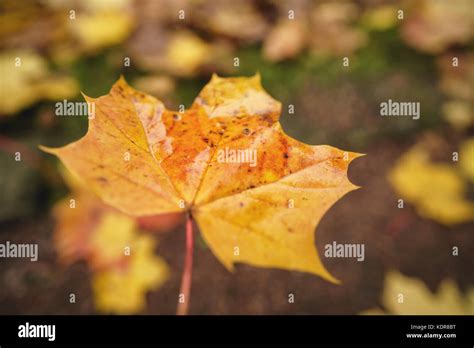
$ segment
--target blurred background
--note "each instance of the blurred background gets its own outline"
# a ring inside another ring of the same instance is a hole
[[[162,99],[170,110],[184,104],[187,108],[214,72],[224,76],[250,76],[260,71],[263,87],[284,106],[280,121],[288,134],[308,144],[327,144],[368,155],[353,162],[348,175],[352,182],[363,187],[339,200],[323,218],[317,230],[316,245],[321,256],[326,243],[364,243],[366,260],[321,258],[329,271],[343,283],[337,286],[309,274],[239,265],[232,275],[218,262],[203,240],[197,237],[190,314],[298,314],[437,313],[474,314],[474,136],[473,89],[474,73],[473,34],[474,2],[467,0],[377,1],[233,0],[60,0],[27,1],[1,0],[0,7],[0,243],[39,243],[39,260],[0,258],[0,314],[63,314],[126,313],[171,314],[175,312],[184,256],[184,228],[182,216],[170,215],[136,220],[106,206],[67,174],[54,157],[41,152],[37,145],[61,146],[80,138],[87,129],[87,117],[59,117],[54,114],[56,101],[82,101],[81,91],[94,98],[106,93],[122,73],[132,86]],[[380,103],[388,101],[420,102],[421,118],[380,116]],[[122,245],[131,242],[138,252],[124,259]],[[405,301],[400,303],[397,296],[404,293]],[[73,207],[78,196],[82,204]]]

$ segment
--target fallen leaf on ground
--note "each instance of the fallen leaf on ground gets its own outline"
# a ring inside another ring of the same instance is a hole
[[[307,29],[306,24],[300,21],[296,21],[285,19],[283,19],[271,29],[264,42],[263,53],[265,58],[270,61],[275,62],[294,57],[300,53],[306,47],[307,33]]]
[[[368,40],[366,34],[354,26],[350,23],[358,17],[358,8],[356,4],[342,1],[344,2],[325,3],[321,4],[314,8],[311,14],[312,27],[310,30],[312,34],[310,39],[312,49],[316,54],[333,55],[350,54],[366,44]]]
[[[446,121],[456,130],[461,131],[468,129],[472,125],[474,125],[474,115],[471,111],[471,102],[458,100],[454,100],[444,103],[442,106],[443,116]]]
[[[175,81],[170,77],[163,75],[161,76],[148,76],[136,78],[133,82],[139,89],[151,94],[161,96],[161,97],[165,96],[169,96],[175,89]]]
[[[166,50],[165,63],[166,69],[177,75],[185,76],[193,74],[208,60],[208,55],[211,48],[206,42],[191,32],[179,32],[172,35],[169,42]]]
[[[161,232],[171,230],[181,222],[183,216],[176,214],[163,214],[158,216],[142,218],[135,218],[121,212],[105,204],[92,192],[86,187],[82,181],[63,167],[61,171],[63,177],[71,191],[69,195],[54,206],[53,213],[56,220],[56,225],[54,233],[54,241],[59,261],[64,265],[69,265],[78,260],[85,260],[92,271],[100,270],[120,263],[124,257],[124,249],[138,234],[142,230]]]
[[[163,259],[154,254],[155,243],[151,237],[146,235],[139,236],[133,236],[133,240],[130,246],[131,252],[124,265],[120,265],[95,273],[93,277],[92,283],[95,305],[98,311],[108,313],[127,314],[131,314],[143,311],[146,306],[146,292],[157,289],[168,279],[168,268]],[[109,238],[114,240],[113,234],[118,231],[110,230]]]
[[[140,232],[138,220],[104,204],[99,198],[89,191],[82,181],[62,167],[62,175],[72,192],[68,197],[56,204],[54,212],[57,223],[54,236],[55,245],[59,260],[65,266],[79,260],[85,260],[92,273],[92,282],[94,301],[97,310],[101,312],[123,314],[129,314],[141,312],[146,308],[146,292],[159,288],[168,278],[168,267],[162,258],[153,253],[157,242],[149,235]]]
[[[133,37],[129,41],[127,47],[132,60],[142,69],[151,71],[161,74],[164,72],[177,76],[188,76],[202,72],[206,70],[208,66],[226,70],[232,62],[231,54],[232,47],[221,42],[210,40],[205,40],[191,31],[183,29],[174,29],[166,28],[156,23],[142,23],[134,33]]]
[[[474,96],[472,92],[472,82],[474,79],[474,54],[463,54],[450,52],[452,53],[447,53],[437,59],[437,66],[441,74],[439,85],[441,90],[449,96],[457,100],[461,100],[473,102],[474,100]],[[457,58],[457,66],[453,66],[453,58]]]
[[[278,121],[282,106],[262,89],[259,75],[249,78],[221,78],[215,75],[195,100],[191,108],[181,113],[167,110],[160,100],[131,88],[122,77],[114,86],[108,95],[95,99],[86,96],[86,100],[96,105],[96,116],[89,121],[89,130],[83,138],[62,148],[42,148],[47,152],[57,155],[68,168],[79,177],[108,204],[132,215],[141,216],[188,211],[197,222],[204,239],[217,258],[231,271],[235,262],[240,262],[263,267],[274,267],[313,273],[333,282],[338,282],[324,267],[315,248],[314,230],[324,214],[340,197],[357,188],[347,179],[347,171],[350,161],[361,155],[324,145],[310,146],[291,138],[284,133]]]
[[[419,145],[411,149],[400,158],[395,166],[388,174],[388,178],[395,190],[401,197],[414,205],[418,213],[424,217],[430,218],[443,224],[448,225],[474,220],[474,203],[467,200],[465,196],[467,192],[467,184],[460,175],[454,165],[443,163],[434,163],[430,160],[428,151]]]
[[[0,71],[2,78],[2,82],[0,85],[0,115],[11,115],[25,108],[42,99],[56,100],[66,98],[74,97],[78,92],[78,86],[75,80],[70,77],[53,73],[49,69],[46,60],[39,55],[31,51],[21,50],[5,51],[0,54]]]
[[[424,52],[435,54],[440,53],[452,45],[457,44],[467,44],[472,37],[472,4],[470,0],[453,0],[449,1],[439,0],[423,0],[416,2],[412,2],[407,12],[409,12],[403,24],[401,32],[402,36],[407,43],[414,48]]]
[[[133,22],[130,14],[125,11],[110,11],[106,10],[93,13],[82,14],[74,20],[69,21],[69,24],[71,32],[79,41],[84,49],[88,50],[92,50],[118,44],[125,40],[131,32],[133,26]]]
[[[466,178],[472,182],[474,182],[474,138],[471,137],[463,142],[460,147],[459,156],[459,163],[461,171]]]
[[[432,293],[420,279],[407,277],[395,271],[391,271],[386,275],[382,299],[382,303],[387,312],[376,308],[365,311],[359,314],[387,314],[410,315],[470,315],[474,314],[474,289],[470,289],[467,294],[463,295],[452,279],[445,279],[439,286],[436,292]]]
[[[255,42],[261,40],[268,29],[268,24],[265,18],[252,2],[248,0],[235,1],[229,0],[215,2],[208,2],[204,1],[196,2],[197,5],[194,9],[192,18],[195,25],[215,35],[220,35],[234,39],[240,40],[246,42]]]

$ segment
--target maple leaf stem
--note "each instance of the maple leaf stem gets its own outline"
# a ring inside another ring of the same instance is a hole
[[[192,271],[193,265],[193,251],[194,247],[193,232],[192,223],[193,225],[191,214],[187,214],[186,229],[186,250],[184,266],[181,283],[180,294],[177,309],[177,315],[186,315],[188,312],[188,308],[190,300],[191,290]]]

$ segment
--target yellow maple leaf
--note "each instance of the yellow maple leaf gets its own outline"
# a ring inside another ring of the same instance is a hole
[[[293,139],[284,133],[278,120],[282,106],[262,89],[259,75],[249,78],[222,78],[215,75],[197,97],[190,109],[181,113],[167,110],[161,101],[133,89],[121,78],[112,88],[108,95],[95,99],[86,97],[87,101],[96,104],[96,116],[90,120],[88,133],[83,138],[62,148],[44,150],[58,156],[68,168],[79,176],[107,203],[129,214],[138,216],[187,211],[195,219],[206,242],[219,260],[231,271],[236,261],[263,267],[275,267],[312,273],[334,282],[338,282],[324,267],[315,248],[314,229],[326,211],[343,195],[357,188],[347,179],[347,171],[350,161],[361,155],[324,145],[310,146]],[[238,150],[243,157],[234,158]],[[234,150],[234,157],[229,156],[229,150]]]
[[[107,212],[101,219],[92,236],[90,241],[92,249],[98,251],[100,254],[100,258],[106,263],[123,258],[125,249],[137,234],[136,227],[136,223],[134,219],[120,212]]]
[[[388,173],[388,179],[396,191],[405,199],[414,205],[417,211],[421,216],[433,219],[443,224],[450,225],[467,221],[474,219],[474,204],[464,198],[467,188],[466,183],[456,170],[455,166],[443,163],[432,163],[429,159],[429,155],[427,151],[420,146],[415,146],[402,156],[398,161],[394,168]]]
[[[154,254],[155,242],[149,235],[135,236],[131,244],[131,252],[128,258],[126,265],[111,268],[94,274],[92,283],[95,305],[97,309],[102,312],[111,312],[119,314],[130,314],[140,312],[144,310],[146,305],[146,292],[157,289],[165,282],[168,277],[168,269],[166,263],[159,257]],[[122,228],[121,232],[116,230],[110,232],[106,235],[115,239],[112,235],[126,231]],[[108,247],[105,243],[104,248]]]
[[[93,275],[94,300],[99,311],[126,314],[143,311],[146,303],[146,292],[160,287],[166,280],[168,276],[168,269],[163,259],[153,254],[155,243],[151,236],[139,234],[135,219],[107,207],[93,195],[82,195],[77,197],[77,208],[70,209],[68,198],[55,207],[55,213],[58,223],[55,234],[55,242],[61,263],[68,264],[80,259],[85,259],[91,268]],[[125,253],[130,250],[130,256]]]
[[[395,271],[391,271],[386,275],[382,300],[384,306],[389,314],[418,315],[470,315],[474,314],[474,289],[470,289],[467,294],[463,296],[452,279],[444,279],[435,293],[432,293],[421,280],[414,278],[407,277]],[[371,309],[360,314],[384,314],[384,312],[378,309]]]
[[[0,71],[2,78],[0,85],[0,114],[9,115],[13,114],[28,106],[42,99],[47,99],[52,100],[73,97],[78,93],[78,86],[75,80],[70,77],[57,75],[54,74],[49,71],[46,60],[39,55],[33,52],[25,50],[13,50],[0,53]]]
[[[208,61],[208,55],[211,50],[211,46],[191,32],[182,31],[184,32],[177,32],[171,36],[166,51],[163,64],[167,70],[174,74],[182,76],[187,76],[196,72],[198,68]]]
[[[133,22],[131,16],[127,11],[107,10],[103,10],[92,13],[79,15],[76,19],[69,22],[71,32],[77,37],[85,49],[95,49],[109,46],[117,44],[125,40],[130,33],[133,27]]]

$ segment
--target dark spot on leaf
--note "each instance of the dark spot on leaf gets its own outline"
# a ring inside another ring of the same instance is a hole
[[[98,177],[96,180],[100,183],[104,185],[107,184],[108,184],[108,180],[104,177]]]

